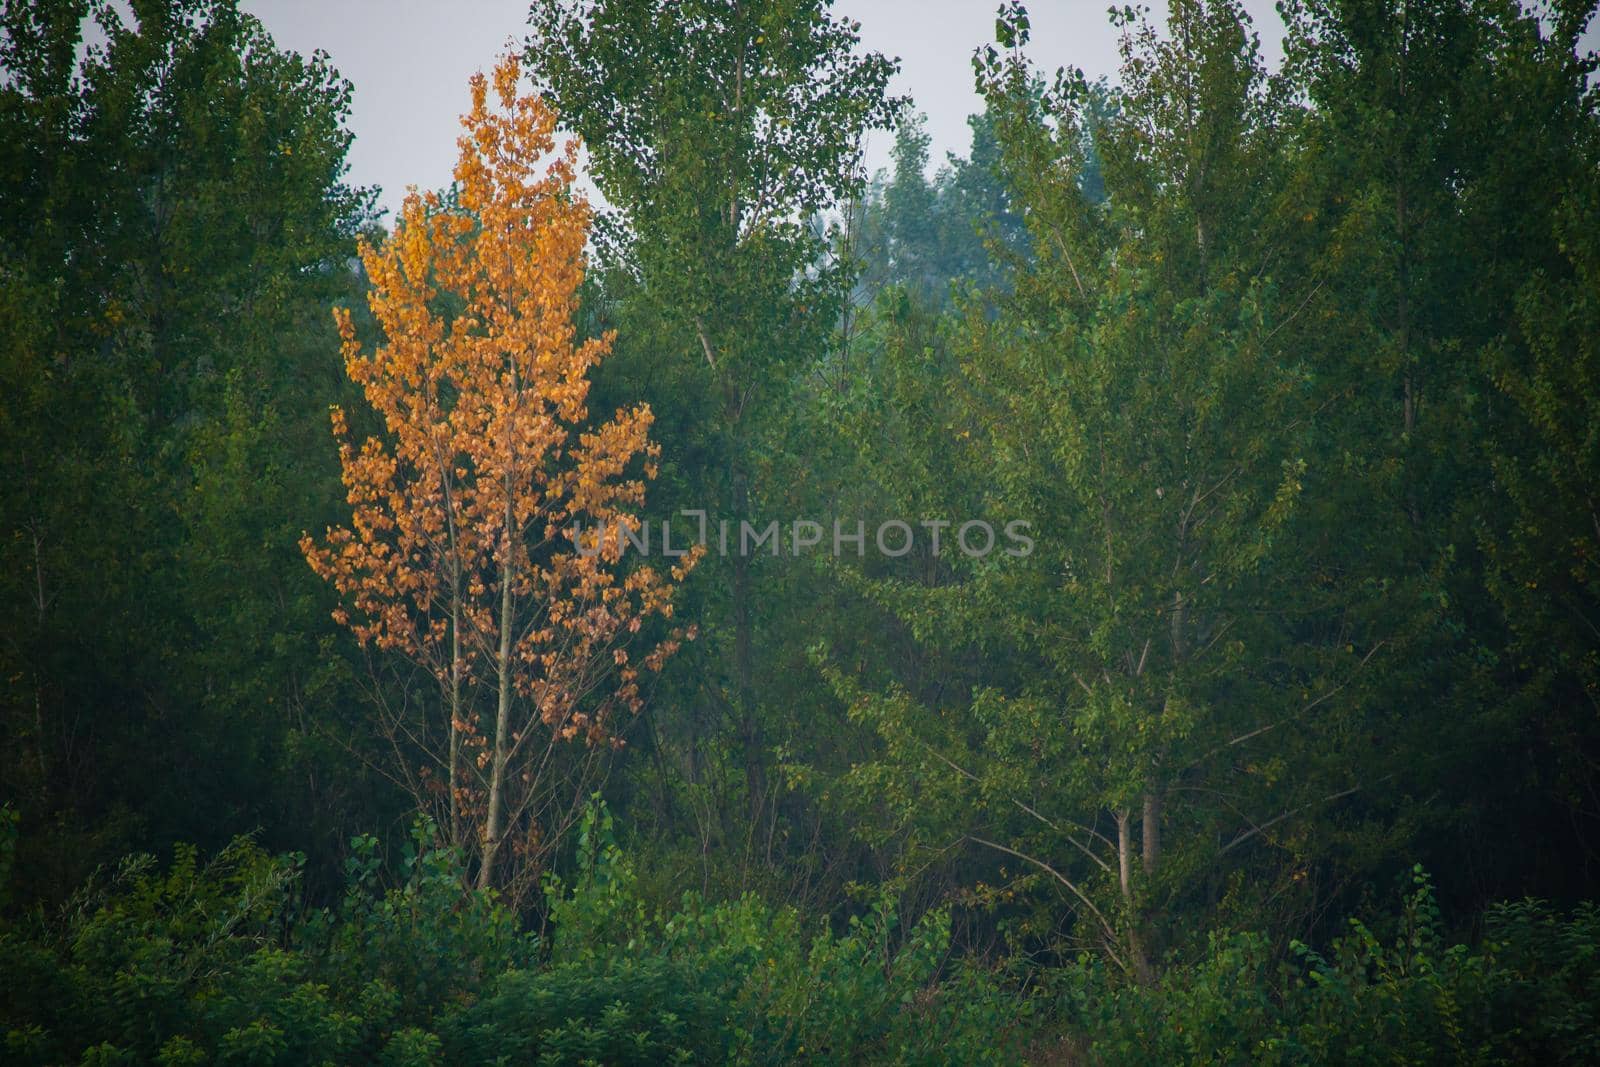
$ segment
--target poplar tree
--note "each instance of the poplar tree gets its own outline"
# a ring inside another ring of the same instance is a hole
[[[383,423],[384,435],[351,441],[343,410],[332,412],[352,522],[300,543],[314,571],[333,582],[348,603],[334,615],[364,642],[405,656],[431,672],[441,689],[438,712],[383,708],[384,729],[397,748],[393,772],[426,807],[442,805],[453,840],[474,849],[478,884],[508,886],[518,898],[536,884],[543,858],[587,794],[552,781],[554,756],[565,741],[618,744],[614,715],[640,709],[640,671],[657,672],[682,635],[675,631],[642,652],[630,648],[646,619],[671,616],[674,584],[693,563],[684,558],[668,577],[647,565],[624,567],[617,523],[633,524],[660,449],[647,440],[652,413],[644,403],[589,425],[589,373],[610,348],[610,336],[577,341],[573,315],[583,269],[589,206],[571,193],[576,144],[555,153],[556,115],[539,97],[519,94],[520,64],[507,58],[489,80],[476,75],[457,166],[458,204],[447,207],[436,194],[407,196],[397,231],[380,249],[363,243],[362,258],[373,285],[369,303],[385,339],[371,352],[359,342],[348,310],[337,312],[347,370]]]

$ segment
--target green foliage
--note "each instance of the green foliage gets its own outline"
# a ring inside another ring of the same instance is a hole
[[[1438,862],[1451,898],[1477,906],[1516,885],[1578,896],[1575,856],[1593,853],[1594,685],[1593,507],[1575,491],[1592,465],[1592,253],[1595,141],[1595,98],[1571,19],[1544,24],[1512,5],[1287,4],[1289,60],[1270,73],[1241,5],[1221,0],[1173,4],[1165,28],[1132,9],[1112,12],[1123,33],[1119,82],[1099,88],[1072,70],[1046,82],[1027,61],[1028,14],[1010,3],[975,64],[1012,209],[1026,220],[1029,247],[992,301],[968,300],[930,322],[890,288],[865,320],[858,376],[826,398],[824,425],[843,440],[835,496],[897,515],[950,513],[1031,524],[1037,548],[1025,559],[917,558],[836,568],[841,584],[891,620],[886,638],[838,626],[817,657],[838,700],[879,742],[809,776],[887,864],[988,910],[1015,948],[1098,952],[1149,982],[1167,951],[1198,958],[1213,930],[1267,927],[1273,941],[1317,927],[1330,902],[1409,851]],[[1528,830],[1539,835],[1535,877],[1519,852],[1491,846]],[[906,233],[926,229],[927,196],[902,196]],[[1495,249],[1481,271],[1463,249]],[[1485,143],[1526,145],[1524,152],[1485,153]]]
[[[431,822],[419,817],[400,851],[397,884],[385,887],[379,842],[371,834],[354,837],[346,867],[346,892],[336,908],[313,910],[298,927],[296,941],[300,950],[319,960],[323,973],[357,983],[400,1022],[426,1024],[440,1006],[467,996],[502,970],[532,957],[533,945],[520,932],[517,917],[488,892],[464,890],[466,863],[462,852],[443,843]]]
[[[1600,97],[1588,2],[1283,0],[1283,63],[1272,68],[1238,0],[1171,0],[1165,20],[1118,6],[1118,77],[1041,73],[1024,5],[1008,1],[973,66],[983,100],[968,158],[934,162],[918,121],[898,125],[892,171],[866,183],[860,141],[905,111],[887,89],[896,68],[824,0],[541,0],[531,11],[527,63],[586,146],[607,211],[578,329],[619,332],[592,406],[651,405],[664,455],[651,518],[774,519],[1027,522],[1031,553],[966,556],[950,526],[903,557],[708,559],[680,607],[705,634],[670,666],[613,749],[571,755],[607,783],[575,837],[553,836],[543,898],[517,907],[463,885],[460,856],[422,823],[390,852],[353,828],[403,823],[396,793],[371,781],[368,700],[435,701],[427,674],[356,685],[360,662],[294,543],[337,513],[343,490],[325,443],[327,405],[345,399],[328,307],[364,303],[350,255],[373,198],[344,182],[351,90],[323,56],[284,52],[235,0],[22,0],[0,6],[0,449],[0,1059],[17,1063],[1007,1062],[1062,1053],[1104,1063],[1597,1062],[1600,634]],[[1392,879],[1402,861],[1425,863],[1396,915],[1373,915],[1362,888]]]
[[[551,1001],[583,1009],[583,1040],[636,1040],[657,1049],[656,1043],[677,1040],[673,1026],[702,1043],[659,1044],[661,1052],[691,1054],[694,1062],[783,1063],[797,1060],[827,1062],[1002,1063],[1024,1034],[1029,1005],[1012,999],[996,976],[949,959],[949,914],[930,912],[908,932],[899,928],[894,900],[886,895],[866,914],[851,917],[840,936],[806,922],[793,909],[773,908],[750,895],[718,905],[688,893],[670,910],[651,910],[638,898],[630,859],[610,841],[610,818],[603,807],[592,809],[579,836],[584,860],[571,893],[554,880],[549,887],[554,932],[551,971],[518,979],[516,996],[530,1013],[527,1026],[547,1025]],[[605,996],[618,998],[624,1010],[604,1015]],[[495,1017],[513,1008],[500,1002]]]
[[[448,1047],[451,1062],[522,1062],[546,1064],[648,1064],[724,1062],[730,1040],[713,977],[662,957],[609,957],[597,963],[560,963],[539,971],[514,973],[497,982],[493,993],[452,1024],[456,1034]]]
[[[611,240],[599,242],[598,327],[617,327],[620,336],[608,373],[635,400],[644,382],[666,461],[655,505],[662,516],[696,508],[733,528],[791,500],[791,442],[782,430],[793,399],[832,348],[831,335],[850,293],[852,265],[834,254],[830,220],[861,192],[861,138],[889,125],[903,102],[886,94],[896,61],[859,48],[859,24],[833,14],[829,0],[767,0],[737,4],[651,0],[543,0],[531,10],[527,62],[569,127],[588,145],[596,185],[616,211]],[[798,580],[782,562],[757,562],[737,554],[707,558],[687,590],[703,635],[668,673],[685,706],[651,741],[692,766],[690,785],[698,785],[704,760],[717,758],[707,777],[735,771],[743,778],[743,803],[718,803],[717,832],[730,842],[781,805],[782,789],[769,772],[770,749],[782,731],[788,645],[770,636],[784,621],[775,597]]]
[[[153,857],[135,855],[79,891],[57,921],[7,925],[0,939],[6,955],[8,1024],[13,1034],[28,1034],[43,1062],[55,1062],[92,1044],[149,1059],[166,1041],[206,1019],[214,1040],[276,1010],[293,1010],[284,1001],[304,977],[275,944],[289,904],[288,891],[298,874],[295,859],[271,859],[249,842],[241,839],[202,865],[193,847],[180,847],[166,872],[157,871]]]
[[[512,934],[491,895],[462,889],[460,862],[419,823],[400,863],[404,880],[383,890],[372,840],[355,841],[347,900],[337,911],[294,915],[298,858],[273,859],[243,839],[205,863],[182,847],[164,871],[138,855],[84,889],[58,919],[38,918],[0,930],[6,1058],[15,1063],[506,1063],[1010,1063],[1051,1032],[1071,1034],[1096,1063],[1425,1063],[1589,1063],[1600,1049],[1600,913],[1588,903],[1566,917],[1533,900],[1498,906],[1487,912],[1478,944],[1448,944],[1431,882],[1419,868],[1399,913],[1369,923],[1354,919],[1324,953],[1295,941],[1286,958],[1261,934],[1216,934],[1197,961],[1169,967],[1154,986],[1129,983],[1094,956],[1034,975],[1044,992],[1023,990],[1011,976],[951,957],[949,914],[935,910],[904,931],[888,895],[837,934],[751,897],[712,906],[690,893],[671,911],[652,911],[637,898],[631,860],[609,840],[605,807],[595,803],[582,830],[591,851],[570,891],[553,880],[548,887],[553,935],[543,962]]]
[[[753,898],[712,906],[689,894],[673,912],[652,912],[638,899],[631,864],[610,839],[609,815],[597,802],[578,836],[590,853],[569,893],[553,878],[548,888],[554,935],[543,963],[490,892],[464,890],[461,860],[420,821],[400,855],[397,884],[383,886],[377,842],[366,836],[353,841],[346,896],[338,908],[295,913],[299,858],[274,859],[243,839],[202,865],[194,848],[182,847],[164,872],[147,856],[130,857],[109,879],[88,885],[57,920],[40,917],[0,929],[6,1049],[13,1062],[306,1063],[368,1061],[394,1064],[524,1062],[557,1063],[1002,1062],[1028,1013],[992,974],[948,962],[949,916],[933,912],[902,937],[888,897],[839,936]]]
[[[402,854],[400,883],[385,889],[379,882],[376,844],[370,837],[355,840],[346,898],[336,911],[298,909],[300,857],[272,858],[243,838],[202,864],[195,849],[181,845],[164,872],[149,855],[128,857],[111,875],[86,885],[58,917],[39,916],[0,929],[5,989],[6,1042],[17,1062],[55,1063],[78,1057],[97,1062],[305,1064],[369,1059],[398,1064],[437,1063],[442,1045],[431,1029],[437,1017],[472,1000],[493,976],[530,957],[508,916],[487,894],[465,891],[459,857],[433,843],[432,828],[419,822]]]
[[[1466,1064],[1591,1062],[1600,1039],[1593,1006],[1600,974],[1600,917],[1589,903],[1564,918],[1537,901],[1500,905],[1487,912],[1481,944],[1446,944],[1430,880],[1417,868],[1414,885],[1386,938],[1355,918],[1325,955],[1297,942],[1285,961],[1258,934],[1215,935],[1203,960],[1168,972],[1156,988],[1116,987],[1098,964],[1089,961],[1061,972],[1061,999],[1069,1025],[1092,1038],[1092,1058],[1103,1063],[1421,1064],[1441,1061]]]
[[[1024,253],[1026,227],[1011,207],[1011,198],[1001,175],[994,115],[987,112],[969,117],[971,148],[966,159],[952,155],[928,177],[930,139],[921,116],[905,117],[896,131],[892,174],[879,173],[869,185],[841,243],[840,252],[860,262],[856,291],[858,301],[869,302],[885,287],[901,286],[917,301],[937,307],[948,303],[953,287],[970,286],[985,291],[1002,285],[1008,261]]]
[[[1315,375],[1283,330],[1315,283],[1255,270],[1284,233],[1272,209],[1288,181],[1275,100],[1237,6],[1221,3],[1177,6],[1171,38],[1130,21],[1114,109],[1080,77],[1042,92],[1018,51],[979,67],[1008,173],[1029,174],[1013,186],[1032,252],[993,309],[969,300],[941,335],[952,355],[942,362],[914,346],[887,346],[881,366],[841,413],[879,470],[895,514],[929,513],[928,501],[964,503],[956,514],[1031,531],[1031,553],[967,559],[951,545],[933,568],[862,574],[859,585],[943,660],[981,655],[989,669],[936,686],[899,674],[882,693],[841,691],[855,717],[881,734],[885,759],[855,762],[843,785],[882,825],[911,827],[909,863],[966,843],[1028,866],[1026,892],[1051,900],[1020,934],[1044,934],[1062,907],[1079,914],[1071,935],[1143,976],[1178,935],[1163,922],[1271,811],[1313,806],[1352,787],[1349,761],[1330,750],[1343,718],[1315,694],[1345,688],[1361,657],[1333,657],[1282,623],[1303,613],[1308,561],[1282,552],[1298,515],[1307,462],[1307,431],[1320,402]],[[1001,20],[1017,47],[1027,40],[1026,16],[1016,11]],[[881,390],[910,403],[874,404]],[[1092,170],[1106,198],[1088,192]]]
[[[344,184],[351,88],[320,53],[304,57],[279,48],[258,21],[229,0],[141,0],[133,5],[25,0],[0,13],[0,273],[6,280],[0,306],[0,376],[6,395],[0,442],[12,471],[0,508],[0,602],[11,621],[0,641],[0,725],[7,738],[0,780],[30,829],[25,836],[24,893],[61,898],[89,869],[137,844],[163,848],[182,838],[217,847],[248,826],[314,825],[335,848],[341,803],[309,804],[300,787],[321,769],[355,787],[361,775],[304,741],[310,722],[334,722],[349,693],[343,658],[325,644],[327,606],[293,550],[295,533],[328,514],[339,485],[324,443],[326,402],[337,397],[330,303],[360,283],[347,269],[356,231],[370,222],[372,195]],[[50,848],[31,847],[41,826],[62,837]]]

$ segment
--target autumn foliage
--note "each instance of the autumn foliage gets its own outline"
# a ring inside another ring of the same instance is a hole
[[[597,425],[588,418],[589,373],[610,349],[611,335],[579,341],[573,324],[591,208],[572,189],[576,144],[555,148],[556,114],[538,97],[519,94],[519,63],[508,57],[489,79],[475,75],[456,168],[457,198],[410,194],[392,239],[360,250],[371,284],[369,304],[385,340],[370,349],[361,344],[347,308],[336,311],[347,371],[383,424],[384,435],[353,441],[343,410],[332,411],[352,521],[300,546],[315,572],[336,586],[345,603],[335,615],[367,646],[401,654],[427,670],[439,685],[438,713],[386,710],[401,779],[443,815],[456,841],[475,848],[479,882],[524,888],[576,793],[570,776],[593,759],[563,759],[563,741],[591,754],[619,744],[618,715],[640,710],[642,673],[658,671],[686,634],[660,627],[655,641],[641,642],[646,620],[671,617],[674,588],[696,557],[683,558],[669,576],[645,565],[625,567],[619,537],[580,550],[573,537],[635,520],[659,450],[648,439],[652,411],[642,404]]]

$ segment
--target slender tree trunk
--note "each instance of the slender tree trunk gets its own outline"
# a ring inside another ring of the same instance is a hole
[[[450,627],[451,637],[451,654],[448,702],[449,723],[447,772],[449,795],[450,842],[453,847],[464,847],[461,805],[460,751],[464,727],[462,715],[463,662],[461,653],[462,569],[461,547],[455,525],[455,510],[449,464],[440,462],[441,485],[443,489],[451,574]]]
[[[1118,833],[1118,862],[1119,884],[1124,904],[1131,907],[1132,901],[1132,853],[1130,815],[1124,810],[1117,812],[1115,817]]]
[[[744,467],[747,450],[741,426],[744,399],[729,375],[731,370],[720,358],[703,321],[696,317],[695,326],[708,366],[724,392],[724,416],[728,430],[728,466],[731,484],[734,533],[732,604],[735,647],[733,664],[738,740],[743,752],[747,782],[748,806],[752,827],[759,818],[765,791],[763,757],[757,713],[753,660],[753,618],[750,562],[743,552],[742,522],[748,517],[748,478]],[[740,211],[736,194],[730,196],[727,219],[729,240],[736,243]]]
[[[1160,867],[1162,852],[1162,822],[1164,807],[1164,788],[1160,781],[1161,767],[1166,755],[1166,745],[1157,748],[1148,771],[1141,813],[1141,866],[1147,882],[1155,876]],[[1187,600],[1180,589],[1174,592],[1170,616],[1170,637],[1173,671],[1168,683],[1168,703],[1178,682],[1177,674],[1187,655]],[[1133,916],[1142,944],[1138,958],[1153,977],[1147,954],[1153,944],[1159,949],[1159,936],[1151,917],[1141,909]]]
[[[462,693],[460,631],[460,608],[459,575],[453,581],[451,611],[451,659],[449,704],[448,777],[449,799],[450,840],[453,846],[461,846],[460,785],[460,751],[462,716],[461,697]]]
[[[495,733],[486,811],[481,864],[478,875],[478,886],[485,889],[490,883],[492,870],[501,842],[504,775],[510,752],[509,728],[512,696],[512,674],[511,651],[514,566],[514,546],[512,542],[512,516],[508,502],[506,521],[505,557],[501,569],[501,602],[499,644],[497,652],[498,694]]]
[[[1133,844],[1132,839],[1132,813],[1126,809],[1118,810],[1115,817],[1118,835],[1118,864],[1119,880],[1127,926],[1127,946],[1130,965],[1138,982],[1144,986],[1154,982],[1154,971],[1147,956],[1141,929],[1141,921],[1132,883]]]
[[[1159,780],[1160,768],[1166,753],[1166,745],[1159,748],[1150,773],[1142,806],[1142,861],[1145,874],[1152,877],[1159,867],[1161,856],[1161,825],[1164,803],[1164,789]],[[1187,655],[1187,613],[1188,603],[1182,591],[1174,591],[1170,625],[1170,637],[1173,667],[1173,676],[1169,681],[1168,702],[1178,681],[1176,676]]]
[[[1142,863],[1144,872],[1148,876],[1154,875],[1159,865],[1161,853],[1161,838],[1162,798],[1159,793],[1149,792],[1143,796],[1142,825]]]
[[[743,551],[742,524],[748,513],[748,497],[746,477],[742,471],[736,471],[733,477],[735,522],[738,526],[733,567],[733,605],[735,636],[735,680],[740,721],[739,729],[745,764],[749,810],[752,821],[759,819],[765,791],[764,771],[754,679],[753,654],[753,623],[750,560]]]

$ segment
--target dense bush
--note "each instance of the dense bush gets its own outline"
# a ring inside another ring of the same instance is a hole
[[[687,892],[673,911],[650,910],[635,890],[636,872],[613,838],[611,818],[602,805],[586,819],[578,835],[579,871],[570,889],[553,879],[547,889],[552,925],[551,970],[538,977],[507,977],[496,992],[517,989],[527,1012],[521,1019],[497,1005],[492,1013],[508,1035],[544,1024],[545,1005],[561,996],[592,1004],[588,983],[615,990],[616,1025],[636,1025],[640,1012],[654,1011],[649,1026],[631,1032],[639,1047],[682,1032],[685,1044],[660,1047],[696,1062],[782,1063],[795,1061],[929,1063],[1015,1062],[1026,1011],[991,974],[962,965],[947,969],[950,933],[948,912],[934,911],[908,931],[901,930],[893,901],[885,896],[866,915],[851,917],[843,934],[807,924],[794,909],[770,907],[752,894],[716,905]],[[558,975],[570,975],[573,985],[555,990]],[[572,1040],[564,1029],[551,1042]],[[470,1045],[487,1053],[494,1042]],[[590,1010],[589,1027],[602,1021]]]
[[[0,929],[5,1059],[20,1063],[536,1063],[823,1062],[971,1063],[1015,1060],[1021,1011],[991,975],[968,967],[947,971],[949,916],[936,911],[903,935],[887,898],[839,936],[750,896],[714,905],[688,894],[672,913],[650,912],[634,889],[634,872],[611,838],[610,817],[601,806],[581,829],[579,871],[570,888],[552,878],[547,887],[551,937],[542,944],[521,934],[491,893],[464,890],[460,855],[434,846],[431,827],[420,822],[400,855],[398,884],[384,889],[377,841],[367,836],[354,840],[347,893],[336,908],[297,910],[298,857],[272,858],[243,838],[204,864],[192,848],[181,848],[165,872],[140,855],[90,885],[58,916],[34,915]]]
[[[647,907],[602,804],[581,826],[575,876],[546,882],[547,938],[524,936],[491,893],[465,890],[459,854],[434,846],[432,828],[420,822],[399,854],[395,884],[384,888],[377,841],[355,839],[345,897],[332,909],[298,907],[299,858],[270,856],[243,839],[203,863],[193,848],[180,848],[163,872],[149,856],[134,856],[87,886],[58,915],[33,914],[0,926],[0,1017],[7,1063],[538,1063],[542,1064],[1013,1063],[1058,1035],[1102,1064],[1585,1063],[1600,1061],[1600,910],[1587,903],[1565,917],[1532,900],[1491,908],[1475,945],[1447,944],[1431,884],[1420,868],[1398,914],[1350,926],[1325,952],[1294,942],[1285,955],[1259,934],[1215,935],[1203,960],[1170,966],[1155,986],[1132,985],[1090,956],[1048,974],[1041,996],[949,954],[949,913],[935,910],[906,931],[887,896],[837,933],[751,895],[715,904],[688,893],[673,910]]]
[[[1325,955],[1295,942],[1289,961],[1277,961],[1264,937],[1247,933],[1213,937],[1209,955],[1196,965],[1172,968],[1154,988],[1118,986],[1092,961],[1061,972],[1067,1026],[1088,1036],[1096,1063],[1422,1064],[1591,1063],[1600,1058],[1600,911],[1586,903],[1564,918],[1535,901],[1496,905],[1485,916],[1483,937],[1478,945],[1445,944],[1431,884],[1418,867],[1414,886],[1387,938],[1357,919]]]
[[[299,857],[271,857],[243,838],[202,864],[193,848],[180,847],[164,873],[148,854],[128,858],[115,871],[88,884],[59,915],[35,914],[0,927],[0,973],[4,974],[5,1059],[13,1062],[306,1064],[363,1061],[416,1063],[436,1061],[440,1044],[427,1030],[441,1011],[475,995],[486,979],[529,957],[509,915],[487,895],[463,891],[458,857],[431,846],[431,830],[420,823],[403,853],[401,884],[386,890],[378,885],[376,841],[357,838],[347,894],[336,910],[298,908]]]

